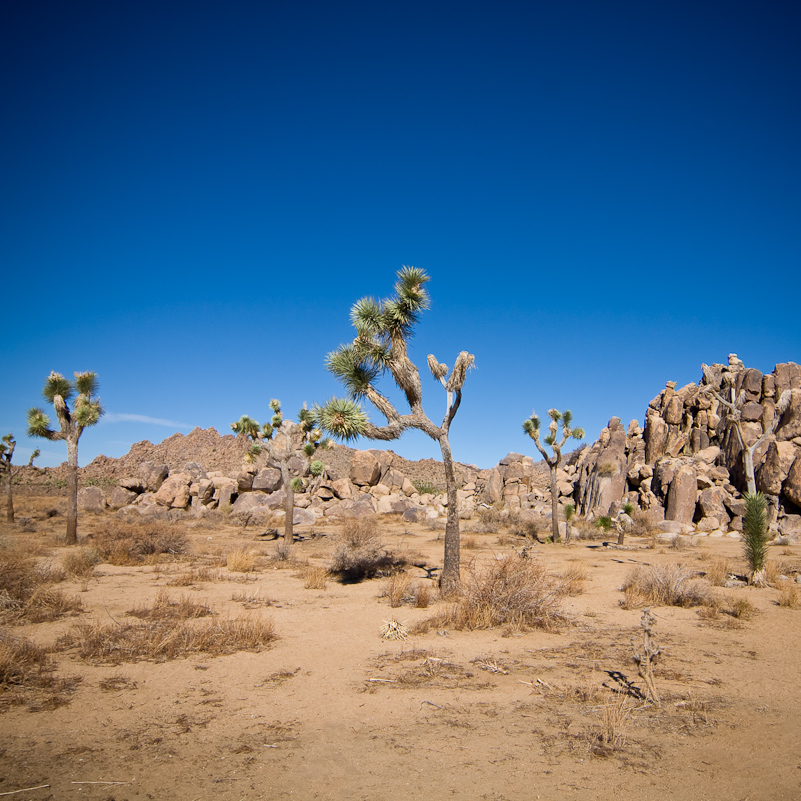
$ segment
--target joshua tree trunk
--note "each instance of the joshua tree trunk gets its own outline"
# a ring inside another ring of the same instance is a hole
[[[550,474],[550,485],[552,513],[552,539],[555,544],[560,541],[558,511],[558,500],[557,477],[557,464],[549,462]]]
[[[14,523],[13,489],[12,488],[12,472],[10,464],[6,476],[7,487],[6,510],[6,517],[8,523]]]
[[[78,508],[77,498],[78,492],[78,453],[77,442],[71,438],[67,440],[68,454],[67,490],[68,498],[67,523],[65,540],[65,544],[69,545],[73,545],[77,543],[77,530]]]
[[[284,505],[285,513],[284,538],[286,543],[291,545],[294,538],[293,526],[294,504],[294,491],[291,486],[291,479],[286,457],[280,461],[280,467],[282,478],[282,483],[285,494],[285,500]]]
[[[460,532],[457,490],[452,455],[447,434],[443,433],[439,438],[445,472],[447,498],[448,502],[445,535],[443,570],[441,578],[441,585],[443,592],[447,594],[457,589],[460,582]]]

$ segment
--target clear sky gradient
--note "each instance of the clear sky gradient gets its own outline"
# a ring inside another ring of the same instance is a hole
[[[445,394],[424,365],[429,351],[450,366],[463,348],[476,356],[452,430],[453,458],[488,468],[511,450],[537,455],[520,424],[533,411],[570,408],[591,443],[611,416],[642,421],[647,402],[669,381],[698,381],[701,362],[725,362],[730,350],[761,371],[801,356],[801,4],[784,2],[597,2],[593,0],[460,2],[172,1],[27,0],[6,4],[0,23],[0,269],[2,276],[0,434],[15,433],[19,463],[38,445],[45,467],[66,460],[66,445],[26,439],[25,410],[44,403],[40,389],[50,371],[96,370],[107,416],[79,442],[81,466],[98,455],[121,456],[137,441],[214,425],[222,434],[243,412],[266,421],[270,397],[282,399],[286,414],[340,392],[324,365],[325,354],[352,337],[348,310],[359,297],[390,295],[396,271],[406,263],[427,270],[432,303],[417,329],[411,353],[423,372],[425,410],[439,422]],[[408,458],[440,457],[437,444],[413,431],[387,446]]]

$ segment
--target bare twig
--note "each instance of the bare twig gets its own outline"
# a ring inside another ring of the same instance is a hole
[[[13,791],[9,791],[0,793],[0,796],[6,796],[39,789],[48,788],[51,786],[48,783],[43,785],[33,787],[25,788]]]

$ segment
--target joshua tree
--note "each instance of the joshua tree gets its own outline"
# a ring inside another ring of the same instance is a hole
[[[34,462],[40,455],[40,450],[37,448],[32,451],[29,460],[27,467],[34,467]]]
[[[765,496],[760,492],[750,492],[743,495],[745,506],[745,513],[743,517],[743,545],[745,557],[751,569],[750,584],[757,586],[766,586],[766,574],[765,567],[768,543],[767,504]]]
[[[702,364],[702,370],[707,380],[707,386],[702,390],[714,396],[725,409],[727,419],[736,432],[743,452],[743,468],[747,485],[747,491],[751,494],[756,493],[756,485],[753,459],[754,453],[775,431],[782,416],[789,406],[792,396],[790,390],[784,390],[776,404],[773,420],[756,441],[748,445],[743,435],[741,413],[747,399],[745,388],[737,394],[733,383],[729,384],[730,392],[730,397],[726,398],[715,389],[713,383],[714,379],[709,368],[706,364]]]
[[[51,372],[43,387],[43,397],[54,406],[60,429],[56,431],[50,428],[50,419],[42,409],[34,407],[27,411],[28,436],[41,437],[52,441],[65,440],[67,444],[68,458],[68,475],[67,479],[68,499],[67,527],[65,541],[69,545],[77,543],[78,448],[78,442],[84,428],[95,425],[104,412],[98,399],[93,399],[99,385],[95,372],[75,372],[73,382],[56,372]],[[72,410],[68,405],[68,401],[77,393]]]
[[[13,475],[12,466],[12,459],[16,443],[13,435],[9,433],[3,437],[0,443],[0,472],[5,476],[7,493],[6,498],[6,516],[7,522],[14,523],[14,514],[12,480]]]
[[[419,429],[439,443],[444,463],[448,505],[441,584],[444,591],[448,592],[458,587],[460,579],[460,539],[457,488],[448,431],[461,402],[461,394],[467,371],[473,365],[474,356],[463,350],[457,357],[449,376],[448,366],[429,354],[427,361],[432,374],[446,389],[446,408],[441,426],[432,422],[423,409],[421,381],[418,369],[408,357],[408,342],[421,312],[429,307],[429,297],[425,285],[430,279],[424,270],[404,266],[398,273],[393,297],[382,300],[363,298],[355,303],[351,311],[351,320],[357,335],[350,344],[343,345],[327,356],[327,367],[345,386],[349,398],[333,398],[317,411],[321,427],[332,435],[348,440],[360,435],[373,439],[387,441],[399,438],[407,428]],[[388,371],[409,405],[409,414],[400,414],[391,401],[376,388],[377,380]],[[387,420],[386,425],[377,426],[369,422],[366,414],[356,402],[363,398],[369,400]]]
[[[540,442],[540,420],[534,411],[530,419],[524,420],[523,429],[533,440],[537,449],[549,466],[552,509],[552,536],[553,542],[559,542],[557,472],[562,456],[561,450],[569,438],[580,440],[584,438],[585,434],[584,430],[580,428],[571,429],[572,413],[569,409],[562,413],[555,409],[549,409],[548,414],[551,420],[549,427],[549,433],[544,439],[544,443],[552,448],[553,454],[549,454]],[[560,421],[562,425],[562,437],[558,437],[558,428]]]
[[[309,473],[314,479],[322,475],[324,468],[322,461],[312,459],[318,448],[329,448],[332,444],[329,439],[323,439],[321,430],[317,427],[314,413],[304,406],[299,412],[297,425],[283,417],[279,400],[271,399],[270,405],[273,415],[270,421],[262,426],[254,419],[245,414],[230,427],[237,434],[249,439],[252,443],[245,455],[245,462],[253,463],[266,448],[269,460],[278,465],[281,471],[283,487],[286,495],[285,504],[285,543],[293,543],[294,493],[303,490],[305,486],[302,475]],[[304,467],[299,471],[292,460],[299,460]],[[292,472],[299,473],[293,477]]]

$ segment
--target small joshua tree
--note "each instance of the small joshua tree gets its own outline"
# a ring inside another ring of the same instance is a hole
[[[743,517],[743,542],[744,554],[751,570],[750,584],[757,586],[767,586],[765,566],[767,558],[768,536],[767,511],[767,504],[765,496],[760,492],[750,492],[743,495],[745,506],[745,513]]]
[[[6,516],[7,522],[14,523],[14,514],[12,480],[13,476],[12,463],[12,459],[16,443],[13,435],[9,433],[3,437],[0,443],[0,472],[5,476],[6,486]]]
[[[28,463],[27,467],[34,467],[34,461],[39,458],[40,454],[40,450],[37,448],[32,451]]]
[[[77,540],[78,451],[78,441],[85,428],[96,424],[104,412],[99,400],[92,397],[97,393],[98,381],[95,372],[75,372],[73,382],[56,372],[51,372],[43,387],[43,396],[54,408],[61,429],[57,431],[50,428],[50,419],[42,409],[35,407],[27,410],[28,436],[42,437],[51,441],[63,440],[67,442],[68,460],[67,489],[68,498],[67,527],[65,541],[67,545],[75,544]],[[68,402],[77,393],[72,409],[68,407]]]
[[[540,420],[534,411],[530,419],[524,420],[523,429],[533,440],[537,449],[543,457],[550,469],[550,481],[552,508],[552,538],[554,543],[559,542],[557,472],[562,456],[561,450],[569,438],[580,440],[586,435],[582,428],[571,428],[572,418],[572,412],[568,410],[561,412],[555,409],[549,409],[548,414],[551,421],[549,425],[549,433],[544,439],[544,443],[552,448],[553,454],[549,454],[540,442]],[[562,437],[558,437],[558,429],[560,422],[562,426]]]
[[[458,588],[460,580],[460,537],[457,490],[452,454],[449,441],[450,426],[461,402],[461,394],[467,371],[473,365],[474,356],[465,351],[460,352],[449,375],[449,367],[430,354],[427,361],[433,376],[446,389],[446,407],[442,424],[436,425],[423,410],[421,381],[418,369],[408,356],[408,342],[421,312],[429,307],[429,298],[425,286],[430,277],[423,270],[404,266],[398,273],[394,296],[383,301],[365,297],[355,303],[351,311],[351,320],[356,330],[356,336],[351,344],[341,346],[327,356],[327,368],[345,385],[349,398],[333,398],[318,410],[320,424],[324,430],[339,438],[350,440],[360,435],[372,439],[387,441],[398,439],[407,428],[419,429],[439,443],[443,459],[448,504],[441,585],[446,593]],[[391,401],[377,389],[376,383],[387,371],[405,397],[410,412],[401,415]],[[387,420],[387,425],[377,426],[368,421],[367,414],[354,402],[363,398],[369,400]]]
[[[294,494],[306,488],[302,475],[309,474],[313,480],[322,476],[324,466],[322,461],[312,459],[318,449],[331,447],[330,439],[323,439],[321,430],[317,427],[315,414],[304,406],[299,412],[297,425],[283,417],[280,401],[272,399],[269,404],[273,414],[270,421],[262,426],[251,417],[244,415],[236,422],[231,424],[231,429],[237,434],[250,440],[251,444],[245,455],[245,462],[253,463],[266,448],[269,461],[278,465],[281,471],[283,487],[286,495],[285,504],[285,522],[284,537],[287,544],[292,543],[294,534]],[[293,469],[293,460],[299,460],[304,465],[302,470]]]

